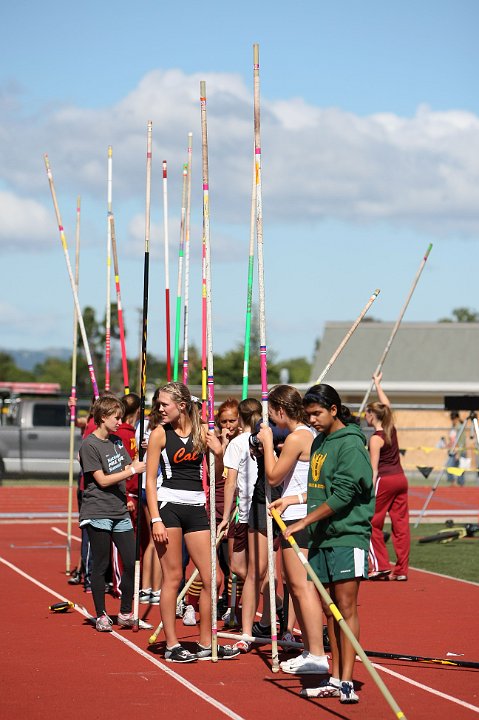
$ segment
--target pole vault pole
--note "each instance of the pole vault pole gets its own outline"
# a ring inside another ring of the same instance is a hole
[[[322,372],[316,381],[316,384],[320,384],[346,345],[349,341],[352,335],[371,306],[379,294],[380,290],[376,289],[371,296],[362,311],[345,336]]]
[[[429,243],[429,245],[414,279],[412,286],[391,333],[390,337],[382,354],[374,374],[381,372],[383,366],[392,344],[416,287],[427,260],[433,245]],[[358,412],[360,418],[365,408],[374,385],[374,380],[371,380]]]
[[[168,192],[167,169],[167,161],[163,160],[163,200],[164,222],[164,255],[165,277],[165,315],[166,337],[166,354],[167,382],[171,382],[171,337],[170,314],[170,298],[169,275],[169,246],[168,223]]]
[[[214,376],[212,330],[212,302],[210,238],[208,146],[206,100],[206,82],[200,81],[200,97],[202,144],[203,207],[203,217],[205,256],[206,302],[207,350],[208,398],[208,424],[209,432],[214,432]],[[218,661],[217,615],[216,555],[216,494],[215,461],[214,452],[209,452],[209,495],[210,517],[211,583],[211,655],[213,663]]]
[[[118,325],[119,325],[120,341],[124,387],[124,394],[128,395],[130,391],[129,384],[128,365],[126,349],[123,311],[121,297],[119,269],[116,236],[113,212],[109,217],[112,249],[114,265],[115,283],[117,299]]]
[[[94,395],[96,400],[99,396],[98,387],[87,337],[76,288],[68,251],[67,242],[56,196],[53,178],[47,153],[44,158],[47,175],[51,192],[61,241],[66,263],[71,286],[83,344]]]
[[[185,234],[185,278],[184,301],[183,347],[183,383],[188,384],[189,364],[189,350],[188,346],[189,340],[188,336],[189,330],[189,280],[190,258],[190,231],[191,209],[191,182],[192,160],[192,133],[188,132],[188,170],[187,193],[186,219]]]
[[[173,382],[178,381],[179,365],[179,350],[180,340],[181,318],[182,292],[184,252],[185,230],[186,203],[188,171],[188,165],[186,162],[183,166],[182,201],[180,227],[180,236],[178,258],[177,292],[176,301],[175,330],[174,360],[173,365]]]
[[[264,275],[262,196],[262,177],[260,121],[260,94],[259,71],[259,44],[253,44],[254,66],[254,137],[255,159],[256,197],[256,225],[258,268],[260,356],[262,406],[263,423],[268,424],[268,392],[265,302]],[[266,514],[268,553],[268,569],[270,604],[271,639],[272,651],[272,672],[279,672],[279,664],[276,622],[275,560],[274,560],[272,520],[267,508],[271,503],[271,488],[265,476]]]
[[[71,395],[72,403],[70,409],[70,433],[69,456],[68,500],[67,511],[67,533],[66,556],[66,575],[71,574],[71,552],[72,530],[73,478],[74,453],[76,418],[76,409],[77,393],[76,389],[77,367],[78,333],[78,318],[76,309],[74,304],[73,335],[72,362],[71,387]],[[79,265],[80,231],[81,201],[80,196],[78,196],[76,210],[76,231],[75,254],[75,288],[78,293],[79,279]]]
[[[252,298],[254,270],[254,249],[257,199],[256,166],[255,154],[253,154],[253,168],[252,189],[250,219],[250,238],[248,264],[247,287],[246,315],[245,324],[244,359],[243,371],[242,394],[242,399],[246,399],[248,395],[249,373],[250,348],[251,332]]]
[[[108,153],[107,191],[107,262],[106,285],[106,301],[105,324],[105,390],[109,392],[111,381],[111,232],[110,217],[112,213],[112,146],[108,146]]]
[[[145,226],[144,265],[143,295],[142,328],[141,371],[139,437],[143,439],[144,433],[147,360],[147,329],[148,307],[150,224],[151,186],[152,146],[152,122],[148,120],[147,133],[146,181]],[[141,517],[140,506],[142,491],[142,473],[138,473],[138,506],[136,536],[136,553],[134,583],[134,606],[133,610],[134,618],[133,631],[137,632],[139,628],[139,598],[140,576],[140,551]],[[140,441],[138,450],[140,462],[144,459],[144,449]]]

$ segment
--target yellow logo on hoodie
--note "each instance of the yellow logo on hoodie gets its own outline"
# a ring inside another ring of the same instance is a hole
[[[311,473],[312,479],[314,483],[318,483],[320,477],[321,469],[327,457],[327,453],[323,454],[319,453],[315,453],[311,459]],[[315,487],[319,487],[324,488],[324,485],[320,484],[315,484]]]

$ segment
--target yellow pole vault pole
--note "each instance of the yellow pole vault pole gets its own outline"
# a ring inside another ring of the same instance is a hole
[[[323,600],[328,606],[332,614],[342,630],[352,645],[355,651],[360,658],[383,696],[393,711],[398,720],[407,720],[405,715],[399,707],[385,684],[369,660],[364,651],[337,607],[317,576],[307,559],[299,547],[293,536],[289,536],[287,539],[293,549],[296,553]],[[272,516],[280,528],[283,533],[287,528],[285,524],[276,510],[272,507],[270,510]]]

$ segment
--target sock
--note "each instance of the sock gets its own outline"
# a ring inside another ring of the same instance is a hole
[[[180,643],[176,643],[174,646],[170,647],[167,644],[166,649],[168,650],[172,650],[178,647],[181,647]]]
[[[196,612],[199,608],[199,598],[203,585],[200,579],[199,581],[193,582],[190,587],[188,591],[187,598],[187,604],[192,605]]]
[[[152,588],[150,587],[146,587],[148,588],[142,588],[141,591],[146,593],[150,593]]]

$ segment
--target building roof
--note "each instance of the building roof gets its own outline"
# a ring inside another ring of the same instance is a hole
[[[462,394],[479,393],[479,323],[401,323],[383,366],[383,383],[385,390],[412,393]],[[363,322],[357,329],[323,381],[333,384],[340,391],[362,392],[366,390],[391,335],[395,322]],[[352,325],[347,322],[327,322],[320,347],[315,359],[311,375],[311,382],[315,382],[324,369]]]

